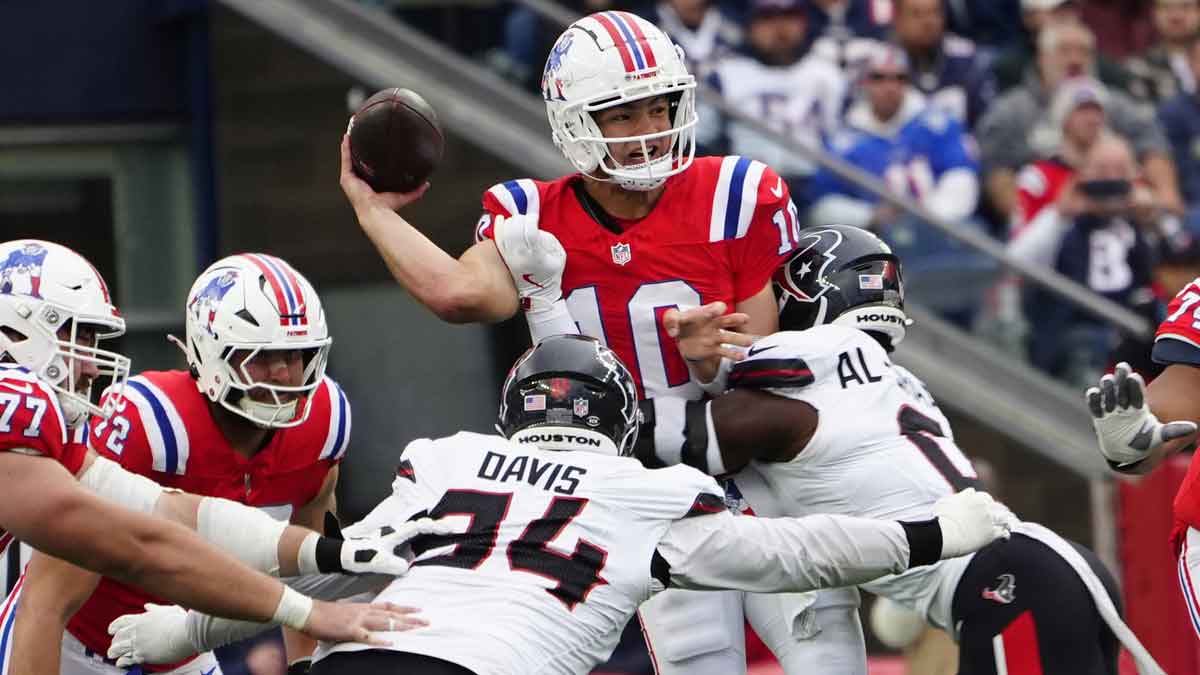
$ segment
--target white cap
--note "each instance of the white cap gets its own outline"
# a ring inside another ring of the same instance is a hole
[[[1021,11],[1048,10],[1052,10],[1073,0],[1021,0]]]

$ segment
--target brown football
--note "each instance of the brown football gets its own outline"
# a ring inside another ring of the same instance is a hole
[[[417,93],[404,88],[390,88],[373,94],[352,117],[350,129],[350,148],[353,171],[377,192],[410,192],[427,181],[443,157],[445,142],[443,133],[432,107]]]

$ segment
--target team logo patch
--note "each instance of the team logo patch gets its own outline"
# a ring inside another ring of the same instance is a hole
[[[237,279],[237,271],[231,269],[217,276],[212,277],[199,293],[194,296],[188,305],[188,310],[198,322],[203,318],[205,330],[212,336],[217,337],[212,327],[218,307],[225,296],[234,285]]]
[[[575,416],[580,417],[587,417],[589,412],[589,401],[584,398],[577,398],[573,400],[573,411]]]
[[[631,261],[631,246],[627,243],[618,243],[611,247],[612,258],[614,263],[618,265],[623,266]]]
[[[19,250],[12,250],[0,265],[0,294],[9,295],[25,295],[40,298],[40,286],[43,267],[48,250],[38,242],[25,243]]]
[[[997,576],[997,584],[995,588],[985,588],[982,593],[982,598],[993,601],[1000,604],[1011,604],[1015,599],[1015,578],[1013,574],[1006,573]]]
[[[543,394],[531,394],[524,397],[524,411],[544,411],[546,408],[546,396]]]
[[[556,75],[563,65],[563,60],[573,45],[574,31],[567,31],[552,48],[545,67],[542,80],[542,89],[545,100],[557,100],[562,101],[566,99],[563,93],[563,81]]]

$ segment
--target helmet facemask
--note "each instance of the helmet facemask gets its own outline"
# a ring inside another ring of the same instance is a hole
[[[102,349],[97,345],[102,340],[118,337],[124,333],[124,321],[118,317],[74,313],[64,307],[45,301],[36,309],[32,306],[35,301],[24,301],[10,296],[5,301],[17,303],[14,314],[26,318],[19,326],[8,322],[0,328],[0,361],[12,362],[33,372],[56,392],[68,428],[76,427],[93,414],[107,419],[124,389],[130,371],[130,359],[114,351]],[[92,402],[92,389],[96,379],[107,378],[110,382],[108,389],[112,394],[103,407]],[[94,367],[96,372],[85,380],[83,372],[89,366]]]
[[[281,348],[261,345],[229,345],[217,366],[227,384],[224,395],[218,399],[221,406],[263,428],[289,428],[303,423],[309,417],[314,392],[324,376],[330,344],[326,342],[307,347],[289,346]],[[269,351],[301,351],[302,373],[299,385],[276,384],[255,379],[247,367],[255,358]],[[269,401],[258,400],[254,395],[263,391],[268,395]]]

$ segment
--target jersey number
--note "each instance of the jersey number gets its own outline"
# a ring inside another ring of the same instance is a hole
[[[510,569],[535,574],[557,582],[555,586],[546,590],[572,610],[597,585],[604,582],[600,575],[608,553],[581,538],[570,555],[557,552],[548,546],[585,507],[588,499],[573,497],[555,497],[541,518],[532,521],[518,539],[510,542],[506,549]],[[465,490],[449,490],[428,515],[434,519],[449,515],[463,515],[470,518],[470,523],[465,533],[422,537],[412,546],[416,554],[435,548],[456,545],[452,552],[417,561],[414,565],[438,565],[476,570],[492,552],[496,545],[500,525],[507,515],[513,493],[495,493]]]
[[[1190,308],[1194,308],[1192,312],[1192,327],[1196,329],[1200,329],[1200,307],[1195,304],[1200,301],[1200,295],[1195,292],[1189,291],[1183,294],[1181,302],[1177,310],[1167,317],[1166,323],[1173,323],[1178,319]]]
[[[47,405],[44,399],[33,397],[27,397],[14,393],[0,392],[0,429],[0,433],[9,433],[12,429],[12,419],[24,399],[24,407],[34,412],[31,421],[23,431],[23,436],[36,439],[40,434],[39,430]]]
[[[902,405],[898,414],[898,420],[901,434],[918,448],[930,463],[945,479],[956,492],[971,487],[979,489],[980,485],[977,477],[964,475],[946,453],[939,440],[944,438],[944,432],[938,422],[907,405]]]
[[[643,284],[630,299],[627,310],[634,343],[636,363],[627,364],[640,378],[643,396],[664,395],[670,388],[688,384],[690,377],[685,363],[672,342],[668,340],[661,326],[662,315],[667,309],[700,306],[702,302],[701,294],[681,279]],[[595,337],[608,347],[596,286],[576,288],[566,299],[571,314],[583,334]]]

